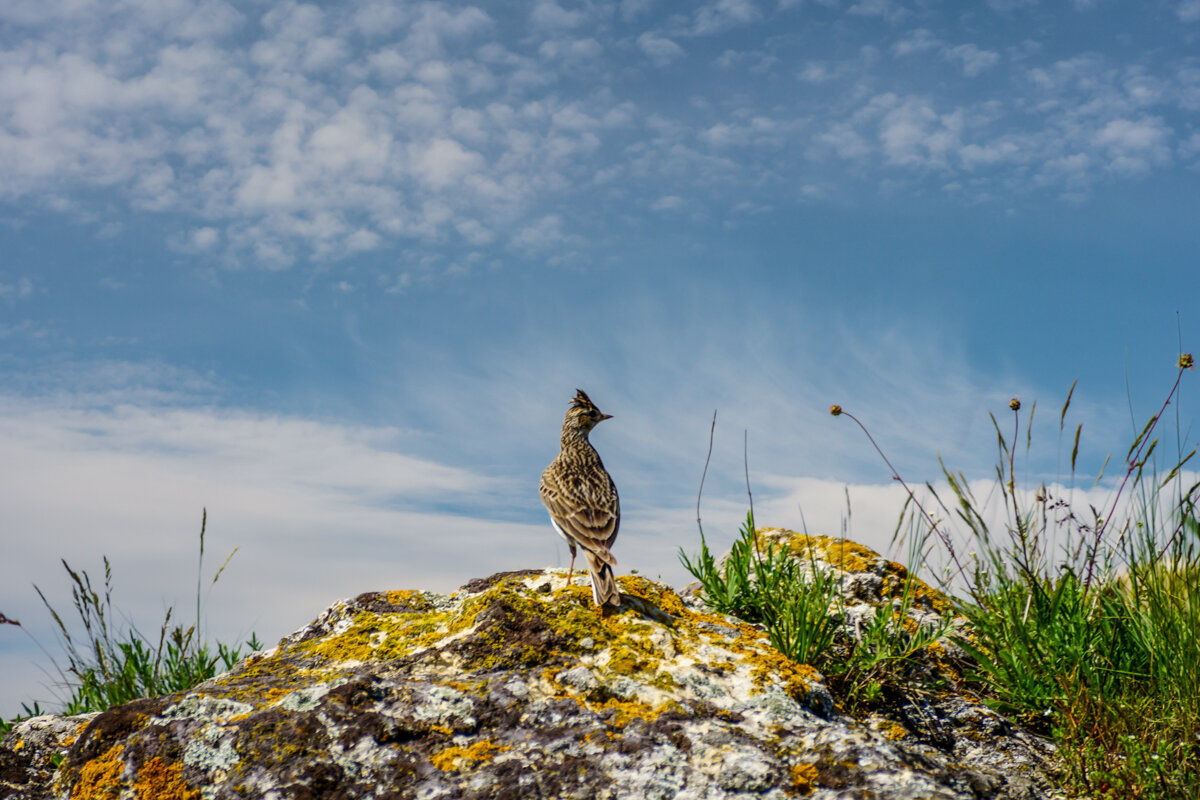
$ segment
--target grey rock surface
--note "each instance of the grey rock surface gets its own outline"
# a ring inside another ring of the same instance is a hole
[[[562,570],[495,574],[447,596],[410,591],[374,592],[334,603],[311,624],[188,692],[141,700],[83,718],[40,717],[22,722],[0,744],[0,798],[422,798],[672,798],[716,800],[751,798],[1010,800],[1056,797],[1050,746],[953,689],[953,675],[934,675],[947,691],[901,693],[859,720],[843,712],[823,675],[778,655],[758,628],[710,612],[701,600],[637,576],[621,577],[622,605],[617,613],[600,617],[581,576],[568,586]],[[826,566],[853,576],[854,606],[890,608],[891,562],[855,544],[853,559],[836,557],[836,541],[814,537],[805,546],[828,545]],[[952,673],[958,653],[942,653],[929,668]],[[931,589],[918,612],[948,614]]]

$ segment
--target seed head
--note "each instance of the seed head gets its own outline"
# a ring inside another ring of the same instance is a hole
[[[830,413],[834,416],[838,416],[842,414],[842,409],[840,405],[835,404],[830,406]]]
[[[1010,400],[1009,407],[1014,411],[1019,411],[1021,404],[1018,398],[1015,397]]]
[[[1179,359],[1178,366],[1182,369],[1191,369],[1195,366],[1192,354],[1188,353],[1183,353]]]

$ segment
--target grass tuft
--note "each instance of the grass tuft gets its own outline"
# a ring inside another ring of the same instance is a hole
[[[701,534],[701,550],[694,558],[680,549],[681,564],[702,584],[707,602],[714,610],[763,626],[773,646],[791,660],[818,668],[837,686],[843,703],[851,713],[869,707],[880,698],[885,687],[908,692],[904,684],[911,678],[924,650],[946,634],[951,620],[936,628],[905,625],[915,597],[915,579],[909,570],[898,602],[879,609],[862,630],[852,635],[841,622],[846,619],[841,578],[818,565],[810,548],[808,562],[796,558],[788,547],[769,542],[763,546],[755,532],[753,513],[749,511],[739,534],[724,562],[718,565]]]
[[[201,525],[195,623],[186,627],[172,623],[173,609],[168,607],[155,640],[145,636],[134,626],[118,629],[112,603],[112,564],[103,556],[104,574],[102,584],[95,584],[86,570],[76,570],[63,558],[62,563],[72,583],[72,602],[78,624],[74,632],[36,584],[34,588],[53,619],[66,662],[61,666],[50,657],[60,678],[60,686],[69,693],[59,713],[71,715],[100,711],[135,699],[163,695],[187,689],[232,667],[242,656],[242,647],[217,642],[214,646],[202,640],[199,633],[202,616],[201,580],[207,517],[205,509]],[[6,733],[18,720],[46,713],[37,702],[22,705],[23,713],[10,721],[0,720],[0,734]],[[254,633],[243,645],[253,651],[262,648]],[[215,585],[233,555],[232,551],[210,582]],[[20,623],[0,615],[0,620],[19,627]]]

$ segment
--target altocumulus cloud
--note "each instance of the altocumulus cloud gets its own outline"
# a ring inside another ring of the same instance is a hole
[[[1176,153],[1195,161],[1183,115],[1196,110],[1196,68],[1168,50],[1130,62],[1099,52],[1048,52],[970,33],[951,18],[914,14],[904,4],[879,0],[843,6],[718,0],[675,14],[645,3],[574,7],[544,0],[514,13],[442,2],[402,5],[366,0],[333,6],[180,0],[148,6],[14,0],[0,9],[6,45],[0,55],[0,199],[92,215],[78,191],[102,189],[136,209],[181,213],[204,235],[190,245],[224,253],[226,263],[250,262],[272,267],[415,243],[460,264],[482,245],[522,252],[532,230],[557,213],[560,242],[603,239],[630,195],[704,197],[708,212],[721,219],[743,204],[778,201],[798,185],[855,185],[870,193],[898,178],[940,187],[965,184],[985,198],[998,187],[1079,194],[1094,184],[1171,167]],[[688,59],[669,96],[648,96],[643,82],[624,65],[632,51],[663,69]],[[997,24],[1018,23],[1028,4],[993,3]],[[834,48],[822,32],[837,19],[845,23],[846,46]],[[1178,16],[1190,21],[1193,3],[1181,3]],[[732,79],[740,89],[732,95],[719,90]]]

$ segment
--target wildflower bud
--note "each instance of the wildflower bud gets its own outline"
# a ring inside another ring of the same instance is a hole
[[[840,405],[835,404],[830,406],[830,411],[831,415],[836,416],[841,415],[842,409]]]
[[[1009,407],[1014,411],[1019,411],[1021,404],[1018,398],[1013,397],[1010,402]]]
[[[1182,369],[1190,369],[1194,368],[1194,360],[1192,354],[1188,353],[1180,355],[1178,366]]]

